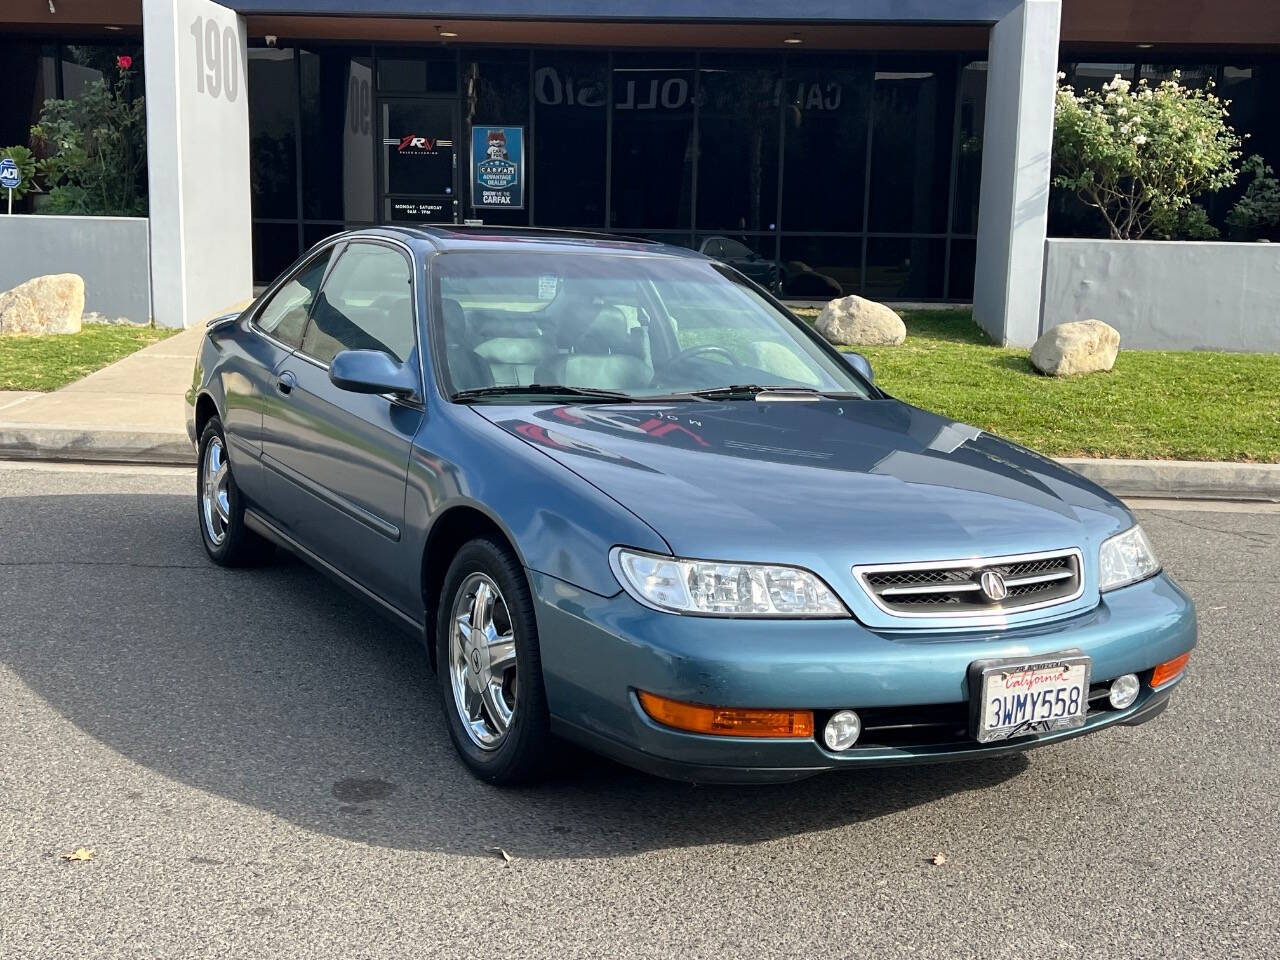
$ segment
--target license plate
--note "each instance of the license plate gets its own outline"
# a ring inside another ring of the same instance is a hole
[[[1091,668],[1090,657],[1077,653],[1065,653],[1042,658],[979,661],[971,666],[971,696],[976,697],[973,734],[979,742],[986,743],[1029,734],[1081,727],[1086,719]]]

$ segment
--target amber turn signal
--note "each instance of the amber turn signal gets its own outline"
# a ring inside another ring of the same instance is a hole
[[[1187,666],[1192,653],[1188,652],[1156,666],[1151,679],[1151,687],[1157,688],[1169,682],[1179,676]]]
[[[691,732],[725,736],[788,738],[808,738],[813,736],[814,720],[812,711],[804,710],[727,708],[705,706],[668,699],[642,691],[637,691],[639,699],[646,713],[658,723],[677,729]]]

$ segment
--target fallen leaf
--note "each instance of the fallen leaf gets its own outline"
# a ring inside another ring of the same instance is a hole
[[[949,861],[945,854],[941,852],[937,852],[930,858],[930,862],[934,865],[939,866],[944,865]]]
[[[77,849],[73,852],[62,855],[61,859],[70,862],[92,861],[94,854],[93,850],[81,847]]]
[[[513,860],[509,853],[500,847],[489,847],[488,851],[499,855],[505,862],[509,863]]]

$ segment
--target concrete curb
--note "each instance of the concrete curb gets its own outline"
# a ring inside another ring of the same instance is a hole
[[[1074,458],[1065,458],[1058,461],[1121,497],[1280,501],[1280,464]],[[75,429],[50,425],[0,424],[0,459],[44,460],[190,466],[195,464],[195,453],[185,432]]]
[[[1073,458],[1065,458],[1058,461],[1118,496],[1205,499],[1280,501],[1280,464]]]
[[[195,453],[185,432],[79,429],[48,425],[0,423],[0,459],[38,460],[175,465],[194,466]]]

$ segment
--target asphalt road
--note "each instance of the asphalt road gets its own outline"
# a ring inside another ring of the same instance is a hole
[[[247,958],[622,957],[1259,957],[1280,955],[1280,753],[1277,749],[1280,511],[1142,509],[1142,517],[1167,566],[1199,602],[1202,643],[1173,707],[1159,720],[1000,760],[824,777],[781,788],[703,788],[657,780],[581,754],[571,757],[561,778],[534,789],[505,792],[476,783],[453,757],[424,655],[374,615],[309,569],[287,559],[255,572],[224,572],[207,563],[196,535],[191,472],[0,466],[0,958],[243,956]],[[89,863],[60,859],[81,846],[95,851]]]

